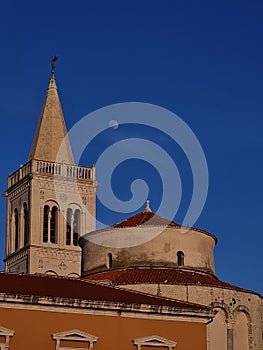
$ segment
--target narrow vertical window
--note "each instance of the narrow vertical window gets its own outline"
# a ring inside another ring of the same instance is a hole
[[[72,210],[73,209],[69,208],[67,210],[67,214],[66,231],[66,245],[70,245],[71,243],[71,226],[72,214]]]
[[[74,213],[73,231],[73,245],[77,246],[78,245],[78,241],[80,228],[80,210],[78,209],[76,209]]]
[[[57,211],[58,213],[57,207],[53,207],[51,211],[50,226],[50,242],[53,243],[57,243]]]
[[[184,253],[182,251],[178,251],[177,254],[177,262],[178,266],[184,266]]]
[[[24,245],[28,244],[29,242],[29,222],[27,205],[28,204],[24,203],[23,208],[24,224]]]
[[[18,249],[19,245],[19,222],[18,211],[19,210],[15,209],[14,213],[14,217],[15,223],[14,221],[15,227],[15,252]]]
[[[45,205],[44,208],[43,226],[43,242],[48,242],[48,228],[49,212],[49,206]]]
[[[107,268],[110,268],[108,269],[112,268],[112,254],[110,253],[108,253],[107,258]]]

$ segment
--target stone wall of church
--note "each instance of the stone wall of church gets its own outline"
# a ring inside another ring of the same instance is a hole
[[[213,235],[200,231],[190,229],[186,232],[182,232],[180,228],[141,226],[143,227],[111,228],[84,235],[80,243],[82,248],[83,275],[93,272],[102,271],[108,268],[122,268],[134,266],[155,266],[172,267],[183,266],[210,273],[214,273],[214,248],[216,240]],[[181,254],[181,261],[179,262],[178,254]],[[108,258],[110,255],[110,264]]]
[[[123,285],[122,287],[143,292],[201,304],[213,307],[217,314],[213,322],[208,327],[208,350],[263,350],[263,345],[262,335],[263,329],[263,322],[262,318],[263,300],[260,296],[255,293],[230,289],[215,287],[191,285],[151,284],[137,284],[135,285]]]

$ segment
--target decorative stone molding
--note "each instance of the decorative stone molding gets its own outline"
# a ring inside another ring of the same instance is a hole
[[[6,196],[8,196],[9,194],[10,199],[16,197],[21,196],[22,194],[27,192],[29,188],[29,182],[28,182],[25,184],[20,186],[14,190],[13,190],[9,192],[10,193],[6,192]]]
[[[65,261],[61,261],[61,262],[58,266],[59,269],[63,271],[64,271],[69,267],[63,262]]]
[[[66,202],[68,198],[66,194],[63,192],[62,193],[58,193],[57,196],[60,201],[64,203]]]
[[[149,336],[141,338],[135,339],[133,340],[134,344],[135,345],[136,345],[138,350],[142,350],[141,349],[142,346],[153,347],[166,347],[170,350],[171,350],[176,347],[176,342],[163,338],[159,336],[153,335],[154,336]]]
[[[0,327],[0,337],[4,337],[5,338],[5,342],[4,343],[0,343],[0,349],[3,350],[8,350],[9,348],[9,343],[10,337],[14,335],[15,331],[2,327]]]
[[[12,257],[12,255],[9,257],[4,260],[6,260],[8,265],[14,264],[15,263],[24,258],[26,258],[27,260],[29,253],[28,249],[27,247],[23,249],[17,253],[16,251]],[[7,260],[8,258],[8,262]]]
[[[223,310],[223,311],[225,314],[226,321],[228,320],[229,316],[231,313],[231,311],[229,307],[226,303],[222,302],[214,302],[210,303],[209,307],[213,308],[215,311],[215,309],[219,309]]]
[[[198,310],[192,309],[183,309],[180,307],[167,306],[161,305],[137,304],[125,304],[122,302],[88,300],[71,298],[48,296],[39,296],[15,294],[0,293],[0,303],[2,308],[8,308],[32,310],[43,310],[61,312],[85,314],[90,313],[90,314],[105,315],[109,312],[109,315],[114,315],[131,317],[132,314],[133,316],[148,319],[160,319],[190,322],[197,322],[203,324],[207,324],[214,315],[210,309],[202,309]]]
[[[98,337],[76,329],[72,329],[74,330],[64,331],[53,334],[53,339],[56,340],[56,350],[79,350],[79,346],[78,348],[66,347],[61,347],[60,344],[61,341],[69,341],[73,342],[75,341],[79,343],[79,342],[88,343],[88,347],[84,349],[87,349],[92,350],[93,348],[94,342],[96,342],[98,338]]]
[[[58,163],[53,161],[37,160],[31,160],[12,174],[8,175],[8,188],[18,183],[22,180],[31,175],[37,175],[53,177],[56,176],[62,178],[71,179],[75,179],[88,182],[89,181],[95,181],[95,167],[85,167],[81,166],[62,163]]]
[[[65,250],[57,248],[52,248],[51,246],[48,250],[41,247],[42,248],[40,248],[36,250],[39,258],[55,258],[60,260],[62,259],[71,261],[75,261],[79,258],[81,253],[79,247],[74,248],[70,251]]]

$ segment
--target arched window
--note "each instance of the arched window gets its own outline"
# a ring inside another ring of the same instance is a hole
[[[50,242],[53,243],[57,243],[57,225],[58,211],[57,207],[54,206],[51,211],[50,226]]]
[[[252,339],[250,339],[251,330],[249,329],[251,328],[250,323],[251,321],[248,313],[247,315],[247,312],[240,311],[244,308],[240,305],[239,310],[235,315],[233,330],[233,349],[236,350],[247,350],[251,349],[250,344]]]
[[[29,227],[28,212],[27,205],[25,202],[23,206],[24,226],[24,245],[28,244],[29,242]]]
[[[77,246],[78,245],[78,241],[80,228],[80,210],[78,209],[76,209],[74,213],[73,230],[73,245]]]
[[[66,245],[70,245],[71,243],[71,225],[72,215],[73,213],[71,208],[68,208],[67,210],[67,214],[66,231]]]
[[[184,266],[184,253],[182,251],[178,251],[177,254],[177,262],[178,266]]]
[[[112,268],[112,254],[110,253],[108,253],[107,258],[107,268],[110,268],[108,269]]]
[[[227,342],[228,342],[227,337],[227,316],[225,310],[224,310],[220,308],[215,308],[216,313],[213,319],[213,322],[210,322],[207,327],[209,342],[211,344],[209,348],[215,350],[227,350],[228,347]]]
[[[45,274],[55,276],[59,277],[58,276],[58,275],[55,271],[51,270],[47,270],[46,272],[45,270]]]
[[[15,209],[14,214],[14,225],[15,241],[15,252],[18,249],[19,245],[19,222],[18,211],[19,210]]]
[[[49,216],[49,211],[50,209],[48,205],[45,205],[44,208],[43,226],[43,242],[48,242],[48,228],[49,224],[48,226]]]

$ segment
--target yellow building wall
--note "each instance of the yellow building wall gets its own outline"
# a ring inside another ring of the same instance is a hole
[[[10,345],[9,350],[56,350],[56,341],[52,339],[52,334],[63,331],[77,329],[95,336],[99,338],[94,345],[94,350],[135,350],[138,348],[132,344],[133,339],[155,335],[177,342],[176,350],[206,350],[206,325],[202,323],[167,320],[159,320],[113,316],[94,315],[58,312],[27,310],[8,308],[0,308],[0,326],[16,331],[14,336],[10,338]],[[148,350],[151,348],[142,346],[142,349]]]

